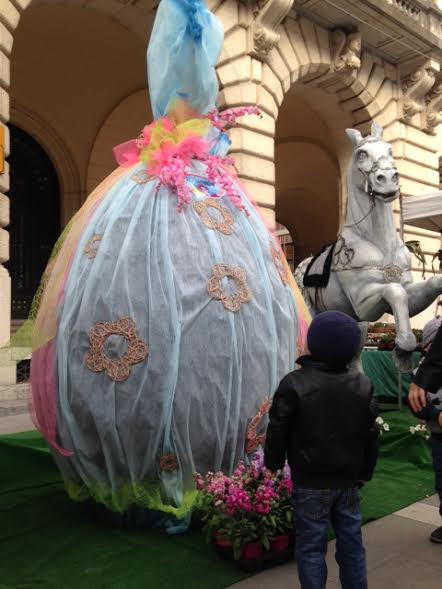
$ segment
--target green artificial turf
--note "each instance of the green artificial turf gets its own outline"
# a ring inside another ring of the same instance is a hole
[[[168,537],[162,532],[113,528],[91,521],[79,505],[73,503],[66,497],[56,469],[42,439],[37,432],[0,437],[0,589],[139,589],[143,587],[159,589],[222,589],[244,577],[233,563],[219,560],[211,548],[205,544],[198,529],[181,536]],[[409,425],[417,423],[407,412],[390,411],[383,415],[392,430],[382,436],[381,457],[374,480],[362,490],[362,506],[364,521],[379,518],[433,493],[433,480],[428,446],[423,440],[412,437],[408,432]]]
[[[362,501],[361,505],[364,522],[380,518],[435,493],[434,482],[429,444],[420,437],[414,436],[409,433],[409,427],[418,423],[416,419],[412,417],[408,409],[401,411],[387,411],[382,413],[382,417],[390,426],[390,431],[383,434],[380,440],[380,456],[373,480],[362,489],[361,494]]]

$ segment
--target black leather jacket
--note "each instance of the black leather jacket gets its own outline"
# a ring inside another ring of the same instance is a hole
[[[413,379],[416,384],[427,392],[436,393],[442,386],[442,326],[441,324],[433,341],[430,349],[424,360],[420,365]]]
[[[271,409],[265,447],[265,466],[273,471],[283,468],[286,455],[292,471],[292,478],[296,485],[311,488],[343,488],[355,485],[360,481],[367,481],[371,479],[377,459],[379,429],[375,422],[377,415],[377,405],[372,394],[372,384],[366,376],[343,369],[338,369],[316,362],[307,355],[298,361],[302,367],[283,378],[276,392]]]

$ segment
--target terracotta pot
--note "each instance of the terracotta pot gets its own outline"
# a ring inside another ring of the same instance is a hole
[[[241,560],[254,560],[262,556],[263,551],[262,546],[259,542],[252,542],[254,543],[249,543],[244,546],[242,551]]]
[[[230,549],[232,548],[232,544],[227,540],[222,535],[217,533],[214,538],[214,542],[217,547],[225,549]]]
[[[284,551],[288,549],[289,541],[289,534],[284,534],[286,535],[281,535],[270,538],[269,542],[270,546],[270,552],[280,552]]]

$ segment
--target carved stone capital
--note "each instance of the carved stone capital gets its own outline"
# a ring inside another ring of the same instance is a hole
[[[257,0],[254,12],[254,19],[249,28],[249,53],[258,59],[265,60],[273,47],[279,42],[280,36],[277,30],[279,26],[288,14],[293,6],[294,0]]]
[[[427,132],[431,134],[436,134],[436,128],[442,121],[442,79],[438,78],[435,83],[432,90],[426,95],[425,100],[426,104],[424,110],[424,125]]]
[[[331,68],[331,72],[348,73],[359,70],[361,66],[361,58],[360,60],[362,42],[362,38],[360,32],[355,32],[348,34],[342,30],[337,30],[332,33],[333,57]]]
[[[436,79],[436,75],[439,71],[440,67],[438,63],[432,60],[429,60],[413,71],[403,80],[402,85],[403,97],[402,102],[403,118],[405,122],[409,122],[417,113],[422,113],[426,105],[425,96],[433,86]]]

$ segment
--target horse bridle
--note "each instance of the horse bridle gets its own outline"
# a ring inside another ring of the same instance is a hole
[[[377,160],[373,161],[371,168],[367,171],[359,169],[358,170],[363,176],[365,181],[365,185],[364,189],[367,194],[371,200],[371,206],[368,212],[358,221],[352,224],[345,224],[344,227],[349,228],[357,226],[365,220],[373,211],[376,205],[376,196],[385,196],[380,193],[375,191],[372,186],[369,176],[379,170],[388,170],[393,168],[388,160],[387,156],[382,156]],[[389,165],[388,167],[382,166],[381,163],[386,161]],[[400,189],[396,193],[400,199]]]

